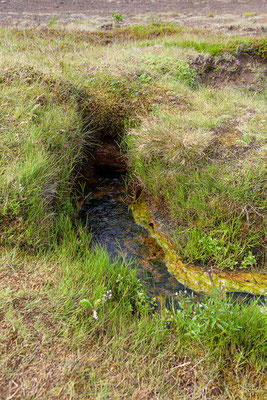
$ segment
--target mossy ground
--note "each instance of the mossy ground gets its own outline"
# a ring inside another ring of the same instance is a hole
[[[112,263],[104,250],[90,249],[90,237],[77,222],[77,194],[73,189],[77,171],[97,137],[107,134],[116,136],[124,148],[132,177],[159,207],[165,207],[179,251],[184,258],[215,264],[217,268],[262,268],[263,227],[262,168],[264,122],[264,91],[256,85],[240,88],[230,82],[219,87],[203,86],[193,60],[199,56],[197,45],[191,45],[189,57],[187,43],[209,43],[212,47],[217,39],[210,34],[191,32],[172,25],[154,25],[115,31],[107,35],[113,40],[103,40],[104,34],[91,35],[102,40],[89,40],[87,35],[55,30],[28,30],[1,29],[0,193],[1,283],[1,337],[2,341],[1,392],[5,398],[119,398],[148,399],[263,398],[265,311],[254,304],[241,308],[224,300],[222,291],[211,299],[203,299],[203,308],[181,297],[181,312],[163,310],[152,315],[143,287],[126,265],[118,261]],[[254,75],[255,83],[264,77],[264,68],[257,38],[252,59],[247,59],[246,66]],[[243,52],[238,45],[238,50],[229,47],[227,55],[241,75],[242,69],[238,62]],[[227,44],[230,39],[221,37],[218,42]]]

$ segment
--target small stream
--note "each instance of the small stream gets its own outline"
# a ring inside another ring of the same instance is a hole
[[[95,151],[81,175],[88,198],[83,204],[80,210],[80,218],[86,223],[88,230],[92,235],[92,244],[97,244],[105,248],[113,260],[119,257],[123,260],[127,260],[137,272],[137,277],[145,283],[149,296],[156,297],[158,304],[164,302],[167,307],[173,302],[177,303],[180,294],[192,296],[197,300],[202,294],[194,292],[177,281],[169,272],[164,261],[165,256],[163,251],[154,238],[152,238],[147,230],[135,222],[130,206],[129,197],[126,192],[125,177],[126,167],[116,144],[111,140],[105,142],[102,147],[97,147]],[[257,297],[264,304],[264,296],[254,296],[247,293],[230,293],[236,299],[242,302]]]
[[[125,189],[124,176],[113,174],[113,176],[107,177],[99,177],[97,183],[94,187],[89,200],[83,205],[80,215],[82,219],[86,221],[87,226],[92,235],[93,243],[97,243],[106,248],[112,260],[119,256],[131,262],[132,266],[137,269],[137,277],[144,282],[148,289],[149,295],[157,298],[166,299],[167,305],[172,298],[175,303],[176,294],[182,291],[190,295],[195,292],[193,292],[175,279],[168,271],[164,261],[164,254],[162,249],[150,235],[147,230],[137,224],[134,219],[126,198]]]

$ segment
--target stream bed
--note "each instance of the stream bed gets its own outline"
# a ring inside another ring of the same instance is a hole
[[[119,257],[131,262],[132,266],[137,269],[137,277],[144,282],[147,287],[149,295],[161,300],[165,299],[167,304],[173,299],[174,303],[178,293],[182,292],[191,295],[196,293],[192,291],[176,280],[168,271],[164,261],[164,252],[152,237],[146,229],[136,223],[126,198],[124,177],[120,175],[108,177],[99,177],[97,182],[90,195],[90,199],[82,206],[80,213],[80,217],[86,221],[87,227],[92,236],[92,242],[100,245],[106,248],[112,260]]]

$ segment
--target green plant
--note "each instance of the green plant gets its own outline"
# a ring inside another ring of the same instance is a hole
[[[125,16],[124,15],[120,13],[116,13],[115,11],[112,11],[111,14],[113,20],[116,26],[121,26],[123,23],[125,19]]]
[[[149,83],[152,79],[151,75],[147,74],[148,73],[144,73],[139,76],[139,80],[144,83]]]
[[[256,16],[256,13],[254,12],[245,12],[244,15],[244,17],[251,17]]]
[[[53,28],[57,22],[58,20],[58,18],[54,16],[55,17],[52,17],[49,21],[47,25],[49,28]]]
[[[256,264],[256,259],[254,255],[253,255],[251,251],[249,251],[248,255],[245,257],[244,258],[241,264],[241,268],[245,268],[255,266]]]
[[[249,146],[249,145],[251,141],[251,137],[249,133],[245,132],[244,134],[243,132],[243,140],[239,140],[239,142],[240,144],[245,146]]]

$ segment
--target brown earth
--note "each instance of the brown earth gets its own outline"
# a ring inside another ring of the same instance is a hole
[[[110,11],[114,11],[124,14],[126,18],[125,23],[128,24],[139,22],[147,22],[154,18],[161,18],[165,20],[172,20],[176,23],[183,25],[209,27],[223,29],[236,30],[250,32],[262,32],[266,30],[266,21],[267,3],[263,0],[239,0],[235,1],[227,0],[219,0],[215,1],[201,0],[196,1],[188,0],[171,0],[167,1],[157,0],[100,0],[96,1],[92,0],[0,0],[0,24],[4,25],[31,26],[42,26],[47,24],[52,18],[61,24],[77,24],[82,29],[87,29],[91,30],[102,27],[101,25],[111,22]],[[247,12],[255,14],[251,16],[243,16]]]
[[[128,14],[133,14],[149,12],[166,12],[166,10],[180,12],[193,12],[200,15],[212,12],[221,14],[230,13],[239,14],[248,11],[259,12],[261,13],[267,10],[266,2],[262,0],[241,0],[237,1],[221,0],[214,1],[200,0],[196,1],[186,0],[183,1],[177,0],[162,1],[158,0],[106,0],[46,0],[7,0],[1,2],[1,12],[17,12],[21,13],[26,12],[38,14],[39,13],[83,13],[88,15],[99,14],[107,15],[113,10]]]

